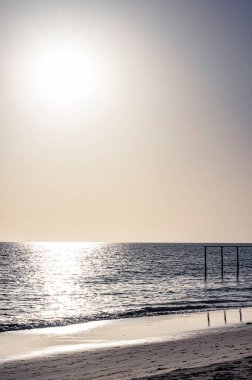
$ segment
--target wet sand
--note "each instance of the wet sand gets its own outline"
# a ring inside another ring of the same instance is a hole
[[[164,334],[165,326],[170,326],[173,331],[175,326],[182,325],[186,322],[181,315],[173,318],[161,317],[137,319],[129,321],[118,321],[118,325],[105,326],[93,329],[86,337],[93,338],[92,343],[99,335],[101,346],[97,341],[95,347],[86,342],[85,349],[81,346],[76,350],[76,336],[74,339],[73,350],[68,349],[65,353],[51,351],[46,353],[42,350],[24,359],[19,358],[8,361],[2,359],[0,366],[0,380],[25,380],[38,379],[42,380],[89,379],[109,379],[113,380],[126,379],[230,379],[251,379],[252,333],[252,324],[248,322],[234,323],[227,324],[234,312],[228,311],[225,316],[223,312],[218,314],[210,313],[210,315],[200,313],[202,321],[204,316],[206,327],[201,329],[194,325],[194,330],[190,329],[177,331],[173,334]],[[137,331],[142,324],[141,339],[121,340],[121,335],[128,331],[132,338],[140,335]],[[216,317],[215,325],[221,314],[227,326],[209,328],[209,322],[213,324]],[[113,342],[105,345],[105,336]],[[162,336],[157,336],[159,325]],[[65,347],[66,335],[63,340],[62,347]],[[196,315],[192,315],[189,324],[193,321]],[[84,338],[83,331],[80,335],[80,339]],[[0,349],[3,356],[4,347]],[[15,331],[12,336],[18,336]],[[72,340],[71,334],[67,337]],[[122,330],[123,324],[126,330]],[[156,339],[150,337],[156,335]]]

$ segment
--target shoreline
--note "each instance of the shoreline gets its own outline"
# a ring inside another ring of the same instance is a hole
[[[0,364],[7,362],[59,354],[112,348],[116,346],[133,346],[141,344],[152,343],[175,340],[186,338],[216,329],[222,329],[246,323],[252,321],[252,308],[232,309],[207,312],[188,313],[146,317],[96,321],[89,322],[61,327],[53,327],[5,332],[0,334]]]
[[[113,347],[71,352],[58,355],[42,356],[25,360],[18,360],[0,364],[0,380],[47,380],[51,379],[55,380],[78,379],[86,380],[97,379],[111,380],[154,379],[207,379],[206,374],[210,376],[217,371],[238,371],[246,373],[248,366],[251,366],[252,346],[252,323],[244,323],[223,328],[203,330],[194,335],[181,337],[177,339],[161,341],[140,343],[133,345],[124,346],[119,344]],[[231,376],[221,378],[228,380]]]

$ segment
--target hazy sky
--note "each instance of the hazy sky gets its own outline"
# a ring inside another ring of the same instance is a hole
[[[0,3],[0,241],[178,241],[220,241],[252,241],[252,123],[252,22],[252,0],[135,0],[65,1],[7,0]]]

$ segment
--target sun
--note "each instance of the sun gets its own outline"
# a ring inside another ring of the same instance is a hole
[[[48,47],[40,52],[35,58],[32,63],[30,77],[34,92],[39,96],[41,101],[48,103],[48,105],[66,107],[77,105],[81,103],[86,106],[97,102],[104,91],[105,79],[105,70],[95,57],[75,46],[59,45]]]
[[[45,108],[63,112],[71,110],[83,109],[90,110],[105,105],[112,93],[113,85],[113,71],[101,52],[99,54],[91,47],[84,46],[75,43],[57,42],[59,43],[46,44],[35,50],[26,63],[26,68],[23,80],[24,80],[26,93],[36,102]]]

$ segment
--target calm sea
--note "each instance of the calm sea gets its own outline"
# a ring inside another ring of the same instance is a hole
[[[224,280],[221,279],[221,269],[220,254],[218,249],[209,249],[208,258],[208,279],[204,282],[204,244],[133,244],[85,243],[0,243],[0,331],[14,330],[50,326],[63,325],[93,320],[144,316],[227,308],[252,306],[252,248],[240,248],[240,275],[238,281],[236,277],[236,253],[234,247],[224,249]]]

